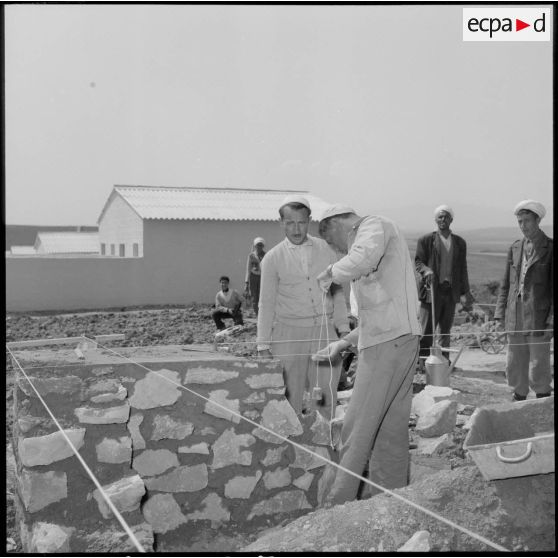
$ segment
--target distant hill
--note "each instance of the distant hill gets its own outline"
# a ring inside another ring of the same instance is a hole
[[[9,250],[11,246],[33,245],[36,238],[37,232],[70,232],[74,231],[89,232],[98,232],[98,226],[49,226],[27,225],[5,225],[5,250]]]
[[[521,238],[521,233],[518,227],[491,227],[485,228],[466,230],[455,229],[455,233],[462,237],[468,242],[508,242],[510,243],[517,239]],[[429,231],[403,230],[405,237],[409,240],[416,240]],[[553,237],[553,225],[544,225],[540,227],[548,236]],[[432,226],[432,231],[435,229]]]

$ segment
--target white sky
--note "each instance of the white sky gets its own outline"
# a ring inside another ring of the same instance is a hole
[[[455,209],[454,229],[514,225],[512,209],[518,200],[534,197],[552,209],[552,42],[511,42],[477,43],[462,41],[462,7],[454,5],[356,6],[299,6],[75,5],[5,5],[6,217],[7,224],[94,225],[114,184],[306,189],[326,200],[351,204],[360,214],[384,213],[407,229],[433,227],[432,208],[447,202]]]

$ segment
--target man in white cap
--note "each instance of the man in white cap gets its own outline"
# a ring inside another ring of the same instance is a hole
[[[508,251],[506,269],[500,287],[495,314],[495,318],[508,333],[508,343],[506,375],[508,384],[513,390],[513,400],[526,400],[530,387],[535,393],[537,398],[551,396],[550,341],[553,335],[553,241],[540,228],[540,222],[546,212],[542,204],[533,200],[522,200],[514,209],[523,238],[514,242]]]
[[[285,239],[268,251],[261,263],[262,272],[257,333],[257,347],[259,357],[278,357],[283,364],[287,398],[297,413],[302,413],[304,391],[314,392],[310,406],[316,409],[328,420],[334,418],[336,395],[340,372],[340,363],[332,367],[327,363],[316,363],[311,360],[312,354],[327,344],[327,339],[336,339],[340,336],[350,332],[346,303],[343,290],[335,287],[325,296],[319,288],[316,277],[323,268],[336,261],[337,257],[325,241],[307,234],[311,211],[309,201],[298,195],[290,195],[284,199],[279,209],[282,228],[285,234]]]
[[[415,267],[419,277],[419,299],[421,303],[420,318],[423,335],[420,344],[420,356],[427,357],[433,342],[433,333],[438,325],[441,339],[439,345],[444,348],[450,345],[450,333],[454,317],[456,305],[463,297],[462,307],[469,312],[472,308],[473,299],[469,285],[466,255],[466,243],[463,238],[452,233],[450,226],[453,220],[454,213],[450,206],[444,204],[435,209],[434,214],[437,230],[418,239],[415,257]],[[434,293],[434,308],[436,314],[433,325],[431,291],[431,286]],[[444,356],[449,359],[449,352],[443,351]]]
[[[253,249],[250,253],[247,260],[245,283],[245,297],[251,296],[252,304],[256,317],[258,317],[261,275],[261,262],[266,252],[264,251],[265,241],[262,237],[256,237],[253,242]]]
[[[353,391],[343,424],[340,443],[340,465],[361,476],[369,461],[369,479],[386,488],[404,487],[408,483],[409,460],[408,424],[411,406],[412,384],[418,352],[421,329],[418,319],[419,306],[414,271],[407,244],[396,224],[387,218],[377,216],[359,217],[351,207],[334,206],[324,212],[319,225],[320,234],[330,245],[346,255],[321,273],[318,278],[323,289],[351,281],[358,309],[359,324],[351,333],[316,354],[317,359],[338,359],[341,352],[353,344],[358,346],[358,363]],[[339,469],[326,492],[325,502],[339,504],[356,498],[359,490],[359,480]],[[363,493],[369,496],[378,491],[367,486]]]

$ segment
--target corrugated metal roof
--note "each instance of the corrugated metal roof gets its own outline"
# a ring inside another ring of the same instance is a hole
[[[78,253],[87,254],[99,252],[99,237],[98,233],[65,232],[38,232],[35,244],[35,248],[39,253],[56,254],[65,254]]]
[[[279,218],[278,211],[280,203],[286,195],[297,194],[306,197],[312,208],[313,217],[317,218],[329,203],[305,191],[219,188],[161,187],[141,186],[115,186],[99,218],[101,220],[105,210],[115,193],[121,196],[142,219],[215,220],[254,220],[275,221]]]

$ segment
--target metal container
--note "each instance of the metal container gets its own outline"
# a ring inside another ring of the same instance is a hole
[[[449,362],[442,356],[440,347],[431,347],[430,352],[431,354],[426,358],[425,362],[426,384],[436,386],[449,387],[449,381],[450,369]]]
[[[554,397],[543,398],[483,407],[478,408],[472,417],[470,430],[462,446],[468,452],[486,480],[498,479],[550,473],[555,471],[554,446]]]

